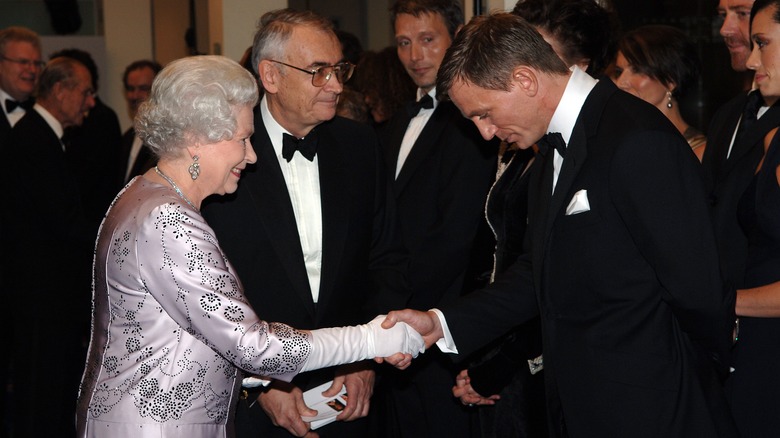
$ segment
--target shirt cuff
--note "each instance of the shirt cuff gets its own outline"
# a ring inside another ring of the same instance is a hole
[[[458,351],[448,327],[446,320],[443,313],[438,309],[429,309],[436,314],[439,320],[442,330],[443,334],[443,338],[439,339],[436,343],[437,347],[444,353],[451,353],[458,354]]]

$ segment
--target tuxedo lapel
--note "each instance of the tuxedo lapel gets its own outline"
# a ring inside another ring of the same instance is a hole
[[[406,185],[426,158],[430,155],[431,151],[438,147],[438,139],[442,137],[442,132],[450,119],[453,104],[449,102],[441,102],[436,108],[415,142],[395,182],[395,192],[397,197],[403,191]]]
[[[294,293],[298,295],[310,315],[314,316],[315,312],[310,286],[304,263],[300,239],[292,206],[282,172],[271,142],[258,110],[255,123],[258,128],[252,140],[258,158],[255,172],[257,177],[241,181],[246,185],[261,222],[272,245],[294,288]]]
[[[11,128],[10,122],[8,121],[7,116],[3,113],[0,117],[0,145],[4,144],[4,139],[6,135],[7,135]]]
[[[322,213],[322,262],[320,288],[318,304],[318,314],[325,314],[330,300],[334,293],[346,242],[349,236],[351,209],[348,196],[344,196],[344,189],[349,183],[348,157],[344,157],[344,150],[331,133],[326,123],[318,128],[319,142],[317,155],[318,159]]]
[[[771,129],[780,125],[780,107],[775,105],[769,108],[754,124],[749,131],[744,133],[739,140],[735,140],[730,156],[724,162],[721,175],[727,175],[741,158],[757,148],[763,152],[763,138]],[[726,157],[726,151],[722,156]]]

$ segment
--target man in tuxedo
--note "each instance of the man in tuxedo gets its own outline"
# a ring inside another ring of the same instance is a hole
[[[67,128],[63,137],[67,150],[67,157],[79,184],[84,212],[96,236],[100,224],[109,206],[121,187],[116,178],[120,150],[121,132],[118,117],[114,111],[94,95],[94,105],[80,125]],[[72,48],[60,50],[50,55],[50,59],[64,56],[78,60],[89,70],[92,81],[92,88],[97,94],[99,75],[97,66],[89,53],[79,49]]]
[[[31,97],[39,75],[45,63],[41,59],[41,49],[39,37],[35,32],[23,27],[13,26],[0,30],[0,99],[3,115],[0,119],[0,148],[4,143],[4,139],[12,127],[20,120],[27,110],[32,108],[33,101]]]
[[[163,67],[156,62],[149,60],[138,60],[128,65],[124,71],[123,78],[124,95],[128,106],[128,114],[131,120],[134,120],[139,106],[148,98],[154,78]],[[120,165],[119,174],[122,186],[134,177],[144,173],[156,164],[156,159],[150,151],[135,134],[135,128],[131,126],[122,136],[122,144],[120,156]]]
[[[82,124],[85,115],[94,105],[93,90],[89,70],[73,58],[61,57],[50,61],[41,74],[36,91],[36,104],[15,125],[8,135],[0,167],[0,184],[8,188],[0,217],[7,275],[3,284],[13,324],[13,340],[9,354],[13,361],[13,429],[16,436],[75,436],[74,415],[79,382],[83,369],[90,323],[91,271],[95,235],[85,218],[78,184],[61,138],[65,129]],[[45,410],[41,408],[41,399],[47,400]]]
[[[448,303],[475,288],[475,280],[481,273],[490,271],[495,241],[484,219],[485,198],[495,177],[498,143],[483,140],[476,128],[465,119],[451,102],[437,102],[436,97],[436,75],[445,53],[456,33],[463,26],[463,13],[457,0],[397,0],[391,8],[398,56],[406,71],[418,87],[416,102],[410,102],[389,121],[380,138],[386,165],[393,180],[393,191],[396,199],[404,244],[410,256],[409,277],[414,291],[409,307],[423,310]],[[439,352],[433,352],[414,362],[410,370],[400,373],[392,371],[386,390],[391,409],[387,409],[389,436],[468,436],[475,410],[466,408],[448,394],[459,370]]]
[[[610,81],[596,81],[576,67],[570,71],[529,23],[509,13],[474,18],[457,36],[439,71],[437,91],[448,95],[465,116],[473,121],[485,138],[497,137],[526,149],[539,141],[541,154],[530,171],[527,253],[492,285],[439,310],[390,312],[387,324],[403,319],[424,334],[428,345],[440,340],[439,345],[464,356],[519,323],[539,314],[542,322],[546,392],[551,435],[556,437],[607,436],[645,437],[736,436],[718,377],[726,373],[728,352],[732,341],[734,293],[720,281],[716,251],[695,156],[671,123],[650,105],[617,89]]]
[[[740,198],[747,188],[764,153],[764,138],[768,132],[780,124],[780,106],[766,106],[758,90],[754,86],[752,91],[741,93],[721,107],[712,118],[708,132],[708,143],[702,159],[703,175],[708,195],[712,220],[717,240],[723,278],[737,288],[742,286],[747,258],[747,239],[737,220],[737,208]],[[749,16],[753,0],[721,0],[718,9],[724,21],[720,31],[731,55],[732,68],[737,71],[747,71],[746,63],[750,53]]]
[[[237,193],[204,206],[204,213],[243,284],[246,297],[264,320],[284,322],[303,329],[362,323],[410,297],[406,276],[407,259],[401,245],[394,205],[375,136],[370,127],[334,115],[343,84],[350,76],[354,66],[343,62],[341,48],[330,21],[311,12],[285,9],[269,12],[262,17],[254,40],[252,60],[265,92],[255,112],[255,131],[251,141],[258,156],[257,164],[244,171]],[[301,374],[290,385],[276,380],[260,392],[250,390],[236,408],[237,437],[274,437],[305,436],[310,428],[300,417],[315,415],[303,402],[302,392],[332,380],[331,395],[346,385],[348,403],[335,422],[316,430],[319,436],[369,437],[366,418],[375,379],[372,363],[367,362]]]

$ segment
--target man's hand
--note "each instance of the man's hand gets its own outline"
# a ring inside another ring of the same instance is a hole
[[[393,311],[389,313],[382,324],[382,328],[391,328],[398,322],[404,322],[413,328],[422,336],[425,343],[426,349],[430,347],[443,337],[443,333],[438,315],[431,311],[425,312],[408,309],[397,311]]]
[[[309,423],[304,422],[300,416],[316,416],[318,411],[307,408],[303,400],[303,395],[300,389],[289,383],[278,381],[274,381],[267,390],[259,395],[257,400],[262,408],[269,417],[274,425],[284,428],[291,434],[297,437],[318,438],[317,434],[309,430]]]
[[[487,398],[482,396],[474,390],[471,384],[467,369],[463,369],[456,377],[456,385],[452,388],[452,392],[455,397],[460,399],[461,403],[468,406],[481,405],[494,405],[496,401],[500,399],[500,395],[493,395]]]
[[[341,389],[343,385],[346,386],[347,396],[347,404],[345,408],[336,418],[337,421],[352,421],[367,416],[370,408],[370,399],[373,393],[375,378],[375,373],[371,366],[370,362],[360,362],[355,364],[345,365],[338,368],[331,387],[327,391],[323,392],[323,396],[330,397],[335,396]]]

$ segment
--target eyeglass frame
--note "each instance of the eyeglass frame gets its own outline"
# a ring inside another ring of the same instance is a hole
[[[294,69],[312,75],[312,85],[319,88],[324,87],[330,80],[337,68],[340,70],[345,66],[349,68],[348,73],[343,81],[340,79],[338,74],[336,74],[336,79],[342,84],[350,79],[354,73],[355,65],[347,61],[346,61],[331,65],[325,65],[309,69],[301,68],[278,60],[268,59],[269,62],[277,63]],[[320,85],[315,84],[315,79],[320,71],[326,68],[331,68],[331,70],[325,77],[325,81]]]
[[[47,63],[41,60],[36,61],[27,59],[16,59],[10,58],[4,55],[0,55],[1,59],[6,61],[18,64],[25,68],[32,67],[36,67],[39,69],[43,69]]]

